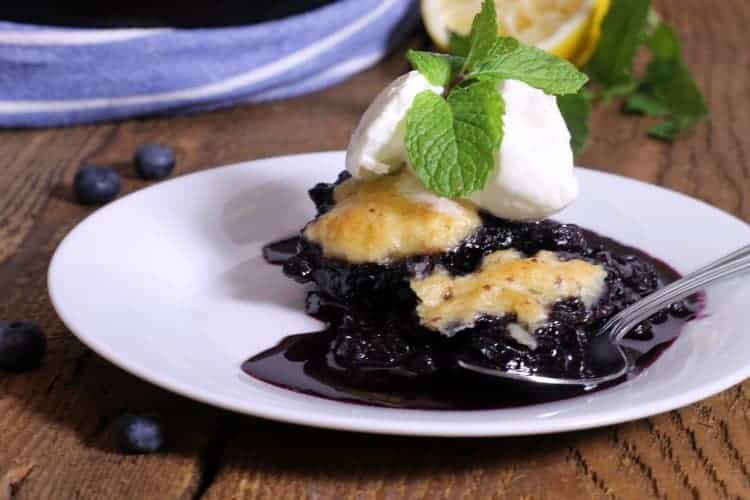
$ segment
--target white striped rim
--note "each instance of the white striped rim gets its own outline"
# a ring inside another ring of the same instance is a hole
[[[385,51],[381,51],[374,53],[365,55],[344,61],[323,71],[304,82],[305,86],[314,87],[327,81],[333,80],[357,73],[373,65],[383,57]],[[252,99],[260,101],[274,99],[279,89],[272,89],[268,91],[254,95]]]
[[[273,77],[307,61],[330,49],[345,39],[376,21],[390,9],[398,0],[385,0],[376,8],[355,22],[325,38],[297,52],[266,65],[221,81],[182,90],[135,96],[68,100],[44,100],[0,101],[0,114],[13,114],[78,111],[140,105],[156,103],[167,103],[185,100],[195,100],[218,96],[257,82]]]
[[[101,30],[97,29],[79,30],[65,30],[40,28],[39,30],[17,31],[0,31],[0,44],[19,45],[54,45],[58,46],[77,45],[93,45],[125,41],[163,33],[171,30],[167,28],[147,29],[123,29]]]

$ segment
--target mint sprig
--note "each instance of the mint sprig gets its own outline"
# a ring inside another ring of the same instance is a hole
[[[669,107],[647,92],[638,92],[636,91],[628,97],[623,106],[623,110],[627,113],[633,113],[656,117],[665,117],[669,115]]]
[[[483,59],[476,62],[470,74],[473,78],[497,80],[509,79],[518,80],[549,94],[557,95],[574,94],[588,81],[588,77],[569,62],[535,47],[525,45],[512,38],[502,37],[496,40]]]
[[[650,9],[650,0],[614,0],[602,23],[601,36],[593,55],[586,67],[586,71],[592,78],[608,88],[617,87],[626,87],[633,83],[633,61],[638,50],[645,40],[644,30]]]
[[[455,56],[414,50],[407,51],[407,58],[413,68],[420,72],[431,84],[445,87],[451,84],[459,73],[464,65],[464,58]]]
[[[445,99],[431,91],[422,92],[415,99],[407,116],[406,129],[406,145],[409,158],[418,176],[427,187],[439,195],[447,197],[459,197],[481,189],[485,184],[490,171],[494,168],[498,147],[503,134],[502,120],[498,119],[504,113],[504,103],[493,82],[478,81],[457,88]]]
[[[464,70],[471,70],[477,63],[486,59],[496,40],[498,35],[498,28],[496,12],[494,2],[484,0],[481,10],[475,17],[472,23],[472,28],[469,37],[469,50],[465,57]]]
[[[468,55],[470,48],[471,41],[469,37],[460,34],[452,31],[450,32],[449,47],[449,52],[454,55],[464,57]]]
[[[628,113],[635,113],[664,119],[647,130],[650,137],[665,140],[673,140],[682,132],[692,127],[708,115],[707,104],[682,55],[681,43],[675,30],[661,19],[652,7],[650,0],[614,0],[602,26],[602,36],[592,57],[585,69],[599,89],[598,95],[606,100],[620,96],[625,98],[623,110]],[[633,72],[636,54],[643,47],[647,48],[651,57],[644,74],[640,77]],[[580,124],[572,122],[572,127],[580,128]]]
[[[708,108],[704,98],[682,56],[679,39],[674,29],[662,22],[656,28],[646,41],[653,57],[646,70],[645,75],[636,92],[626,101],[626,108],[651,116],[664,117],[665,120],[654,125],[648,130],[649,136],[664,140],[672,140],[683,131],[693,126],[708,115]],[[650,105],[644,106],[647,101]]]
[[[406,142],[408,159],[417,175],[426,186],[441,196],[452,197],[463,197],[482,189],[495,166],[503,135],[504,102],[498,90],[499,83],[508,79],[520,80],[551,95],[576,94],[588,78],[568,62],[538,49],[525,45],[510,37],[497,37],[498,29],[494,1],[484,0],[480,13],[474,19],[469,37],[454,36],[452,43],[458,55],[445,55],[419,51],[409,51],[407,57],[412,65],[431,83],[445,88],[443,96],[427,90],[417,96],[407,114],[406,127]]]

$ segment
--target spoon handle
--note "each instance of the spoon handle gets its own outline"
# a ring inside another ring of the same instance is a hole
[[[746,245],[730,254],[715,261],[691,273],[657,291],[623,310],[611,318],[602,329],[602,333],[609,336],[612,342],[618,342],[634,327],[671,303],[689,296],[699,290],[715,282],[729,278],[750,270],[750,245]]]

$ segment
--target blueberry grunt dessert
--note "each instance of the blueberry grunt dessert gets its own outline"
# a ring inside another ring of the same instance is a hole
[[[359,245],[355,236],[340,246],[336,233],[325,233],[337,216],[336,192],[348,192],[356,181],[344,172],[334,184],[319,184],[309,191],[319,215],[297,236],[265,247],[267,261],[281,265],[286,276],[306,285],[306,312],[328,324],[324,332],[289,337],[279,346],[256,356],[243,365],[247,372],[261,379],[292,389],[336,399],[412,408],[490,408],[550,400],[578,393],[562,389],[515,393],[488,398],[503,382],[484,379],[456,368],[456,360],[463,359],[485,366],[570,377],[597,376],[597,363],[588,356],[587,342],[612,315],[680,276],[670,267],[644,253],[573,225],[551,221],[508,221],[477,209],[475,226],[458,244],[424,253],[387,258],[379,262],[366,261],[366,256],[381,254],[386,250],[368,240]],[[631,331],[629,338],[651,343],[656,354],[696,312],[694,303],[675,303]],[[407,245],[394,245],[394,239],[382,239],[396,253]],[[389,215],[382,213],[372,218],[375,227],[387,227],[378,219]],[[356,201],[343,202],[346,210]],[[459,227],[467,223],[461,213]],[[417,236],[405,233],[409,242]]]
[[[270,263],[283,265],[284,275],[306,286],[306,312],[327,324],[322,332],[289,336],[281,344],[248,360],[242,369],[261,380],[298,391],[339,400],[407,408],[474,409],[536,403],[580,394],[579,389],[534,389],[461,370],[458,361],[523,373],[575,378],[595,377],[605,370],[587,347],[591,339],[611,316],[680,276],[672,268],[640,251],[577,226],[548,219],[576,199],[578,191],[568,130],[554,95],[577,92],[586,78],[568,63],[512,39],[480,40],[482,33],[471,33],[469,53],[450,56],[411,51],[408,57],[415,70],[399,78],[377,96],[363,116],[347,150],[346,169],[334,182],[315,185],[308,193],[318,212],[297,236],[266,246],[263,254]],[[696,311],[694,302],[675,303],[628,333],[631,339],[649,343],[653,349],[638,362],[642,365],[652,361]],[[487,0],[474,24],[494,22],[494,3]],[[535,60],[526,74],[511,71],[520,60]]]

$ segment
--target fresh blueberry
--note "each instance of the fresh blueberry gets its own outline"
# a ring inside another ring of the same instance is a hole
[[[147,144],[138,148],[135,154],[134,162],[137,173],[142,179],[162,179],[168,176],[173,170],[175,166],[176,158],[174,150],[168,147],[157,144]]]
[[[151,415],[139,415],[127,413],[120,416],[115,423],[116,431],[116,436],[119,447],[122,452],[133,454],[143,454],[152,453],[160,450],[165,445],[165,437],[162,423],[158,417]]]
[[[79,169],[75,176],[73,184],[76,199],[81,203],[89,205],[95,205],[107,203],[115,198],[119,193],[121,186],[120,176],[112,167],[105,167],[89,165]]]
[[[22,322],[0,322],[0,369],[19,372],[29,370],[39,366],[47,348],[46,337],[38,326],[32,323]]]
[[[319,214],[322,214],[330,210],[335,205],[334,194],[335,185],[327,183],[318,183],[308,191],[308,195],[315,205]]]

